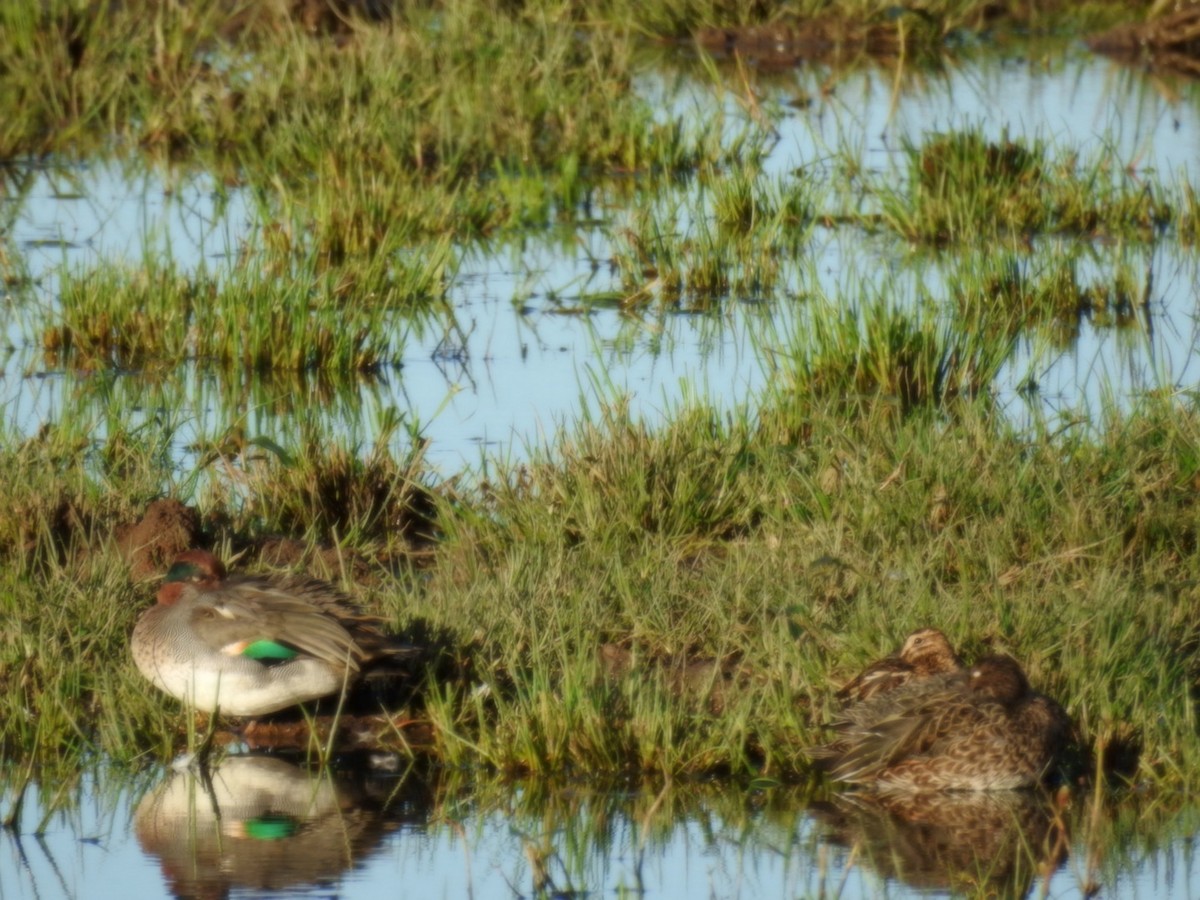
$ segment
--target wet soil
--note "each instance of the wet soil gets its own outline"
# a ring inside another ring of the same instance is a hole
[[[180,553],[197,546],[201,538],[200,517],[196,510],[186,506],[177,500],[168,498],[152,501],[139,521],[120,526],[114,531],[115,542],[119,552],[129,565],[131,580],[142,581],[161,576]]]
[[[1181,5],[1166,14],[1147,22],[1122,24],[1102,33],[1087,38],[1087,44],[1094,51],[1133,64],[1142,64],[1156,70],[1169,71],[1195,78],[1200,77],[1200,1]]]
[[[321,714],[307,719],[297,715],[233,723],[218,732],[216,739],[221,744],[242,743],[252,750],[287,751],[301,751],[332,746],[341,754],[363,751],[377,753],[397,752],[406,755],[433,755],[436,744],[436,732],[431,722],[403,713],[382,713],[341,715]]]

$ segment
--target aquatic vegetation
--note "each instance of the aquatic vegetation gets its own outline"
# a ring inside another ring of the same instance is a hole
[[[294,372],[369,372],[396,366],[404,348],[393,321],[398,314],[429,307],[438,296],[444,259],[436,254],[416,268],[378,265],[320,272],[315,266],[286,265],[287,277],[281,277],[269,253],[250,255],[221,276],[202,271],[189,276],[153,263],[144,270],[109,265],[87,273],[67,273],[61,296],[60,317],[43,328],[42,344],[50,359],[79,367],[158,368],[195,360],[254,371],[284,370]]]
[[[886,397],[895,400],[902,411],[934,406],[961,398],[972,399],[985,394],[1013,349],[1009,329],[966,331],[933,311],[915,314],[883,298],[866,296],[860,305],[838,306],[827,299],[811,318],[799,319],[790,359],[780,366],[782,375],[798,393],[825,397]]]
[[[906,179],[897,185],[894,172],[876,180],[871,190],[878,201],[880,221],[909,240],[938,246],[978,240],[982,235],[1019,244],[1044,233],[1150,237],[1167,227],[1180,200],[1175,191],[1146,185],[1109,154],[1081,161],[1073,150],[1056,152],[1043,141],[988,140],[980,131],[970,129],[926,137],[922,143],[906,142],[903,153],[907,163]]]

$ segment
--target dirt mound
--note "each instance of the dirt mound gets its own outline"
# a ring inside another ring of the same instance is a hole
[[[1186,4],[1172,12],[1148,22],[1123,24],[1107,31],[1087,38],[1086,43],[1093,51],[1125,61],[1144,62],[1153,68],[1173,71],[1193,77],[1200,77],[1200,1]]]
[[[200,526],[198,512],[176,500],[170,498],[151,501],[141,521],[120,526],[115,531],[117,548],[130,567],[131,577],[135,580],[143,580],[162,575],[179,554],[198,545]]]

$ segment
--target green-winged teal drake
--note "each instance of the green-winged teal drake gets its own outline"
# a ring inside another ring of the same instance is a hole
[[[894,690],[919,679],[960,671],[964,666],[944,633],[934,628],[921,628],[909,634],[899,651],[870,665],[837,692],[836,697],[845,705],[862,702],[876,695]]]
[[[990,656],[982,659],[968,672],[934,676],[851,706],[835,724],[837,740],[809,752],[837,781],[896,790],[1002,790],[1033,786],[1043,778],[1068,740],[1071,725],[1063,708],[1055,701],[1032,690],[1019,664],[1009,656]]]
[[[343,594],[324,582],[293,576],[227,575],[224,565],[208,551],[191,550],[177,557],[157,595],[157,603],[139,617],[130,643],[137,668],[158,688],[200,710],[240,716],[258,716],[341,691],[356,679],[363,667],[377,660],[412,652],[378,631],[379,620],[360,613]]]

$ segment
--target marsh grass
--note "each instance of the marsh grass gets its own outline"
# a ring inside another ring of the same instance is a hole
[[[1093,160],[1079,160],[1073,151],[1056,151],[1044,141],[1009,140],[1006,134],[992,142],[980,130],[969,129],[926,137],[921,143],[906,142],[903,149],[907,165],[906,179],[898,183],[894,173],[886,173],[871,189],[879,205],[882,222],[910,241],[937,246],[978,240],[982,236],[1018,240],[1045,233],[1094,236],[1131,236],[1150,239],[1169,223],[1181,197],[1154,184],[1143,183],[1118,160],[1102,155]]]
[[[205,360],[233,370],[348,373],[379,370],[399,363],[406,327],[395,319],[399,312],[417,313],[440,297],[446,260],[444,249],[411,267],[380,264],[324,270],[314,265],[274,264],[272,254],[250,255],[226,272],[182,274],[172,266],[153,263],[142,269],[105,264],[90,272],[65,274],[57,320],[42,326],[42,345],[52,361],[79,367],[128,369],[173,368],[185,361]]]
[[[378,424],[378,433],[370,450],[338,444],[328,447],[322,432],[315,428],[303,429],[296,445],[285,447],[263,439],[242,441],[218,450],[211,462],[214,471],[209,483],[209,499],[224,509],[237,511],[237,519],[269,532],[299,536],[312,543],[335,544],[342,541],[360,549],[371,548],[373,557],[394,557],[434,542],[437,534],[436,507],[423,458],[425,443],[418,431],[409,429],[403,443],[407,456],[397,459],[391,449],[394,437],[404,424],[393,414]]]
[[[789,342],[790,365],[784,366],[784,376],[799,395],[830,398],[885,397],[896,401],[903,412],[918,406],[935,406],[960,398],[975,398],[989,390],[1012,348],[1012,328],[986,326],[1006,314],[990,310],[976,318],[982,327],[964,330],[930,302],[915,309],[881,298],[865,297],[861,304],[840,305],[831,300],[819,301],[797,320],[797,335]]]
[[[630,86],[644,69],[637,60],[650,35],[673,37],[728,25],[768,28],[768,42],[804,37],[802,24],[818,17],[834,29],[814,42],[877,50],[903,70],[907,56],[944,46],[947,33],[984,27],[982,3],[936,3],[904,16],[883,2],[804,4],[784,11],[719,3],[602,4],[598,7],[551,0],[509,8],[481,0],[434,8],[399,3],[380,15],[292,19],[284,5],[260,9],[222,2],[154,6],[152,28],[140,11],[117,6],[98,12],[66,0],[2,12],[9,55],[0,78],[0,93],[10,114],[0,126],[0,159],[128,153],[130,147],[163,164],[201,166],[227,183],[247,186],[293,233],[306,235],[311,251],[332,264],[389,255],[421,238],[449,236],[464,240],[585,218],[596,192],[631,175],[666,182],[728,161],[753,161],[717,123],[660,117]],[[948,220],[917,224],[938,202],[936,194],[912,216],[891,212],[907,233],[937,234],[958,224],[954,210],[943,210]],[[1084,223],[1095,209],[1071,215]],[[756,116],[768,127],[773,112]]]
[[[422,236],[478,237],[502,228],[526,228],[572,213],[599,181],[632,171],[669,177],[722,157],[719,134],[656,120],[652,110],[631,92],[633,41],[625,31],[592,27],[581,41],[579,22],[568,4],[548,3],[514,15],[486,3],[461,3],[445,10],[407,6],[382,23],[353,22],[339,40],[305,31],[298,22],[217,2],[181,10],[168,4],[156,6],[154,28],[146,28],[140,12],[115,8],[93,16],[64,1],[4,14],[13,52],[0,81],[13,114],[0,131],[0,159],[45,152],[76,153],[96,150],[95,137],[139,147],[153,159],[200,162],[232,182],[247,184],[311,242],[315,253],[334,262],[388,254]]]
[[[0,731],[0,745],[6,754],[27,754],[43,762],[51,760],[80,762],[102,747],[137,746],[157,759],[174,751],[180,736],[178,724],[158,716],[157,704],[115,664],[126,656],[129,632],[136,609],[127,576],[113,570],[103,554],[94,554],[82,561],[76,553],[69,568],[48,561],[37,578],[23,580],[10,568],[6,569],[5,641],[0,662],[0,679],[9,709]]]
[[[282,531],[377,564],[359,593],[400,630],[418,621],[450,635],[460,677],[429,681],[411,712],[434,725],[438,759],[508,772],[739,773],[803,779],[835,686],[922,624],[942,627],[969,658],[991,650],[1016,654],[1039,688],[1061,699],[1080,726],[1082,759],[1126,754],[1122,775],[1193,788],[1200,766],[1193,693],[1199,668],[1200,412],[1194,397],[1152,397],[1095,423],[1065,419],[1018,433],[998,412],[989,391],[1022,326],[1103,311],[1120,321],[1147,298],[1140,269],[1122,262],[1106,283],[1065,256],[1038,268],[1018,262],[1034,235],[1156,237],[1173,221],[1185,241],[1194,231],[1194,192],[1140,185],[1114,160],[1080,161],[1041,142],[991,141],[970,129],[905,147],[904,177],[852,173],[827,193],[806,177],[765,178],[759,171],[772,111],[752,125],[661,118],[633,93],[635,34],[615,24],[628,7],[567,4],[404,6],[385,24],[352,21],[336,34],[218,4],[158,5],[147,29],[140,10],[55,3],[0,6],[12,50],[0,78],[10,117],[0,117],[0,156],[139,147],[149,158],[203,165],[248,189],[259,205],[259,229],[229,272],[183,271],[163,262],[69,273],[38,334],[52,362],[78,374],[94,406],[70,408],[31,439],[5,434],[0,459],[8,492],[0,520],[0,744],[4,756],[79,763],[100,750],[122,760],[169,757],[197,728],[175,702],[148,691],[128,658],[128,634],[154,590],[134,583],[110,536],[164,491],[201,504],[208,540],[223,548]],[[788,291],[811,301],[776,347],[767,396],[730,413],[687,402],[651,426],[618,401],[571,424],[523,463],[489,461],[477,484],[439,484],[424,459],[419,423],[388,420],[395,446],[370,446],[339,434],[293,397],[297,384],[336,384],[395,365],[421,312],[438,307],[455,266],[450,243],[591,221],[617,205],[634,211],[615,229],[620,308],[711,309],[730,298],[775,299]],[[929,250],[1009,240],[1000,262],[954,270],[948,305],[920,286],[911,306],[856,284],[834,299],[798,263],[818,221],[887,230]],[[232,414],[197,447],[197,471],[174,470],[178,396],[167,383],[135,421],[115,374],[164,371],[187,361],[216,371]],[[653,6],[633,28],[660,35],[738,14],[731,6]],[[932,40],[982,12],[972,3],[899,16]],[[283,441],[258,433],[249,410],[312,415],[315,425]],[[431,542],[418,578],[402,557],[415,537]],[[846,6],[846,17],[887,18],[893,5]],[[866,181],[867,210],[844,203]],[[606,666],[606,647],[629,664]]]
[[[407,460],[356,448],[287,446],[232,493],[205,491],[203,519],[218,544],[283,529],[312,541],[338,541],[348,559],[394,559],[403,549],[401,517],[435,506],[436,540],[416,579],[391,563],[374,571],[361,599],[402,630],[417,622],[448,634],[461,674],[429,683],[411,714],[433,723],[439,759],[509,772],[761,773],[798,778],[810,772],[802,748],[817,740],[835,687],[919,625],[936,624],[971,658],[992,650],[1016,654],[1036,686],[1063,701],[1080,729],[1079,770],[1099,755],[1138,780],[1187,785],[1200,760],[1193,698],[1200,627],[1196,564],[1200,410],[1186,398],[1148,398],[1141,407],[1090,427],[1048,424],[1044,434],[1017,433],[982,399],[942,391],[919,403],[906,401],[904,381],[881,379],[824,398],[803,375],[813,367],[797,357],[759,407],[728,415],[686,404],[656,427],[636,420],[618,403],[568,428],[524,464],[494,464],[478,488],[441,488],[424,473],[418,442]],[[162,489],[162,456],[145,437],[121,436],[115,424],[108,444],[126,449],[104,457],[86,434],[61,427],[3,449],[11,512],[0,519],[3,584],[0,744],[8,758],[82,759],[100,749],[121,759],[170,756],[192,727],[176,703],[147,690],[128,659],[128,634],[153,589],[133,582],[109,535]],[[817,343],[812,358],[828,358],[830,348]]]
[[[705,171],[694,188],[664,192],[664,197],[643,208],[633,208],[625,222],[615,223],[612,263],[619,275],[625,293],[621,306],[629,310],[642,309],[656,302],[659,309],[681,309],[692,312],[720,309],[725,300],[766,300],[794,287],[798,277],[798,261],[814,233],[816,208],[823,193],[813,179],[765,176],[753,165]]]
[[[577,463],[531,467],[518,489],[530,514],[544,503],[547,511],[531,521],[501,517],[513,504],[498,494],[496,517],[477,520],[473,541],[450,537],[491,574],[472,580],[463,611],[483,640],[476,657],[496,659],[495,677],[483,679],[497,706],[478,699],[472,727],[484,729],[489,714],[514,751],[490,745],[479,755],[500,767],[555,769],[577,760],[556,716],[591,706],[620,735],[636,739],[623,758],[653,768],[663,761],[637,748],[639,709],[658,709],[649,748],[667,742],[679,767],[760,765],[774,771],[805,771],[801,753],[832,687],[922,622],[937,621],[971,657],[990,651],[1011,651],[1024,661],[1035,684],[1067,702],[1087,742],[1139,736],[1147,778],[1178,779],[1180,757],[1196,755],[1190,672],[1195,616],[1166,584],[1187,582],[1192,557],[1196,411],[1179,421],[1168,411],[1135,418],[1136,424],[1104,440],[1030,443],[970,413],[930,428],[938,413],[917,413],[902,419],[872,403],[854,424],[791,400],[759,424],[762,443],[747,455],[736,424],[717,429],[713,456],[739,475],[728,481],[729,514],[707,508],[690,532],[622,524],[620,496],[645,496],[645,476],[670,456],[671,440],[640,437],[636,429],[613,429],[618,448],[600,456],[580,433],[588,481],[573,481]],[[703,690],[689,700],[664,689],[655,660],[680,649],[707,660],[737,654],[748,671],[721,712],[714,713]],[[642,654],[644,669],[613,692],[587,690],[592,647],[603,641],[630,641]],[[723,480],[701,464],[695,481],[715,488]],[[1157,483],[1156,503],[1137,498],[1144,478]],[[503,602],[504,596],[522,596],[519,614]],[[576,724],[577,748],[588,743],[588,730]],[[1140,476],[1118,462],[1131,452]],[[440,567],[426,599],[439,598]],[[546,681],[545,670],[562,672],[562,681]]]
[[[1078,337],[1085,320],[1094,330],[1136,330],[1152,319],[1149,307],[1151,269],[1141,246],[1117,250],[1098,259],[1089,245],[1070,243],[1031,254],[999,253],[965,254],[947,267],[944,295],[957,311],[960,321],[971,321],[981,343],[987,337],[1002,344],[1005,336],[1029,338],[1047,334],[1053,347],[1068,348]]]

